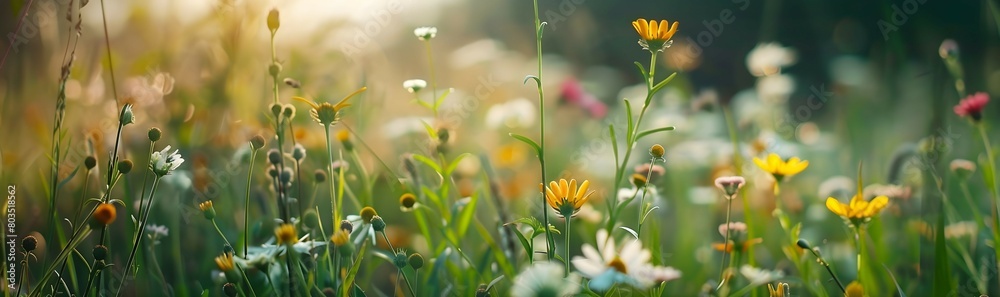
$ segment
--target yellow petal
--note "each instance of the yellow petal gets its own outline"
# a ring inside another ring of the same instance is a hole
[[[760,158],[754,157],[753,160],[755,164],[763,170],[767,172],[771,172],[770,166],[762,160]]]
[[[584,180],[577,191],[574,195],[578,197],[584,196],[584,194],[586,194],[590,184],[589,180]]]
[[[567,198],[570,194],[569,192],[568,194],[569,186],[567,180],[563,179],[560,179],[559,183],[560,189],[560,198]]]
[[[555,181],[551,181],[549,185],[549,188],[554,195],[554,199],[559,199],[562,195],[561,190],[558,183]]]
[[[297,97],[293,97],[293,100],[297,100],[308,104],[313,108],[316,109],[320,106],[319,105],[312,101],[305,98],[296,96]]]
[[[577,188],[577,181],[574,179],[572,179],[569,184],[567,195],[567,199],[571,201],[575,201],[578,197],[576,196]]]
[[[582,207],[589,199],[589,198],[594,192],[595,191],[590,191],[585,194],[580,198],[578,199],[574,205],[574,207],[578,209]]]
[[[346,103],[348,99],[352,98],[352,97],[361,93],[367,90],[367,87],[362,87],[344,98],[334,106],[335,110],[338,110],[351,105]]]
[[[649,40],[656,39],[658,31],[659,24],[654,20],[650,20],[649,23],[649,27],[647,33],[647,39]]]
[[[877,215],[882,209],[888,205],[889,200],[887,196],[878,196],[873,199],[868,205],[866,212],[866,217],[871,217]]]
[[[847,212],[847,206],[840,202],[836,199],[832,197],[829,197],[826,202],[826,205],[829,210],[835,214],[840,215],[838,216],[846,217],[848,213]]]
[[[669,40],[677,31],[679,23],[676,20],[675,23],[674,21],[666,34],[665,39]]]
[[[649,27],[647,21],[641,18],[636,21],[639,23],[638,33],[642,39],[647,39],[648,33],[648,29]]]
[[[641,36],[642,35],[642,31],[640,25],[639,26],[641,18],[640,20],[635,21],[632,22],[632,24],[637,33]]]

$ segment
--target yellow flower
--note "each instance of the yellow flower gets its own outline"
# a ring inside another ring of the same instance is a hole
[[[772,286],[772,284],[768,284],[768,288],[769,294],[770,297],[785,297],[785,288],[787,285],[787,283],[779,283],[775,286]]]
[[[411,193],[406,193],[402,195],[401,195],[399,199],[400,204],[401,206],[401,210],[406,211],[413,211],[416,204],[416,196]]]
[[[641,38],[640,43],[645,50],[662,51],[665,47],[669,47],[668,42],[677,31],[679,23],[676,21],[669,25],[667,20],[659,20],[661,21],[651,20],[648,21],[642,18],[640,18],[632,22],[634,28]]]
[[[870,201],[865,201],[859,193],[852,198],[849,204],[840,203],[836,198],[829,197],[826,202],[827,208],[832,212],[846,219],[855,220],[864,220],[876,216],[881,210],[887,206],[889,201],[887,196],[878,196]]]
[[[199,207],[202,211],[207,220],[212,220],[216,216],[216,212],[213,206],[213,203],[210,199],[206,201],[199,204]]]
[[[337,247],[343,246],[349,242],[349,232],[343,229],[340,229],[336,231],[335,232],[331,238],[331,242]]]
[[[292,224],[283,224],[275,229],[275,234],[277,241],[278,246],[283,244],[292,245],[298,242],[297,232],[295,228]]]
[[[550,182],[549,187],[545,189],[546,199],[549,206],[554,209],[557,214],[561,217],[565,217],[569,211],[571,217],[576,215],[580,209],[593,193],[593,191],[588,192],[589,184],[589,180],[584,180],[578,189],[575,178],[568,182],[564,179],[560,179],[558,183],[554,181]],[[565,205],[566,209],[562,209]]]
[[[215,262],[219,270],[224,272],[228,272],[232,271],[235,267],[233,256],[231,253],[224,253],[224,254],[215,258]]]
[[[862,285],[858,282],[856,281],[852,281],[846,288],[846,292],[845,297],[863,297],[864,295],[864,289]]]
[[[770,153],[767,158],[766,162],[755,156],[753,160],[756,165],[765,171],[772,174],[779,181],[785,177],[791,176],[800,173],[808,167],[809,163],[808,161],[801,160],[797,157],[793,157],[785,161],[781,159],[781,157],[774,153]]]
[[[339,121],[339,111],[351,105],[346,101],[359,93],[366,91],[367,87],[363,87],[343,98],[341,101],[336,104],[332,104],[327,102],[321,103],[317,103],[302,97],[294,97],[293,99],[307,103],[313,108],[309,112],[317,122],[325,126],[334,125]]]

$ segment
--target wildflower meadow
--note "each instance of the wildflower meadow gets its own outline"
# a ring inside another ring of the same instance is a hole
[[[4,188],[3,296],[823,296],[1000,296],[1000,187],[997,175],[998,106],[990,100],[1000,90],[1000,8],[996,0],[814,1],[761,0],[689,1],[518,0],[514,1],[164,0],[11,0],[0,7],[3,57],[0,61],[0,177]]]

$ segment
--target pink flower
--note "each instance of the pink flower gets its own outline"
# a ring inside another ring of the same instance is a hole
[[[979,121],[982,116],[982,111],[987,103],[989,102],[989,95],[984,92],[979,92],[969,96],[961,100],[959,104],[954,107],[954,112],[959,116],[965,117],[966,116],[971,116],[974,121]]]
[[[728,199],[732,199],[740,188],[746,183],[745,178],[738,176],[726,176],[722,177],[715,178],[715,186],[720,189],[726,194]]]
[[[567,102],[587,110],[593,118],[603,118],[607,112],[607,106],[592,94],[586,92],[581,84],[576,79],[570,78],[562,83],[561,88],[562,97]]]

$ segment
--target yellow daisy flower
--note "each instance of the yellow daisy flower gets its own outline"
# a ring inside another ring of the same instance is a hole
[[[550,182],[549,187],[545,188],[546,200],[549,206],[554,209],[559,217],[564,217],[570,212],[569,216],[575,216],[584,204],[594,192],[589,190],[589,180],[585,180],[578,187],[575,179],[568,181],[564,179],[560,179],[558,183],[555,181]]]
[[[774,153],[770,153],[765,161],[755,156],[753,160],[755,164],[763,170],[773,175],[776,180],[780,181],[785,177],[791,176],[800,173],[808,167],[809,161],[801,160],[797,157],[793,157],[785,161],[781,159],[781,157]]]
[[[278,245],[292,245],[298,242],[298,238],[296,228],[291,224],[283,224],[275,229],[275,234],[276,240]]]
[[[344,108],[345,108],[351,105],[346,101],[354,96],[363,92],[368,88],[363,87],[350,94],[337,103],[333,104],[327,102],[321,103],[317,103],[311,100],[301,97],[293,97],[293,99],[307,103],[312,107],[310,113],[314,120],[325,126],[334,125],[339,121],[339,111]]]
[[[832,212],[846,219],[853,220],[865,220],[875,216],[884,208],[888,205],[889,200],[887,196],[878,196],[870,201],[865,201],[859,193],[853,197],[849,204],[842,203],[835,198],[829,197],[826,202],[827,208]]]
[[[225,253],[215,258],[215,262],[219,270],[225,272],[232,272],[235,267],[233,256],[231,253]]]
[[[661,51],[670,45],[668,42],[677,31],[679,23],[676,21],[671,24],[666,20],[659,20],[661,21],[651,20],[648,21],[642,18],[640,18],[632,22],[633,26],[641,39],[639,42],[644,49],[654,51]]]

